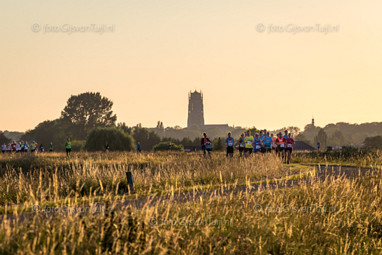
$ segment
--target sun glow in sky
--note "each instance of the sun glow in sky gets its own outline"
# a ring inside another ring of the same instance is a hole
[[[206,124],[225,123],[232,125],[273,129],[292,125],[302,127],[315,116],[317,126],[340,121],[355,123],[381,121],[382,96],[382,20],[381,16],[382,4],[381,0],[359,1],[354,0],[292,1],[227,1],[223,0],[195,1],[140,1],[120,0],[112,1],[84,0],[50,1],[2,0],[0,7],[0,103],[1,129],[23,131],[33,128],[42,121],[58,118],[70,95],[90,91],[98,92],[114,101],[114,111],[118,117],[118,122],[125,122],[130,126],[140,123],[144,126],[155,126],[158,120],[163,121],[165,126],[187,126],[188,91],[203,90]],[[99,29],[104,26],[107,31],[100,35]],[[325,28],[333,29],[325,34]]]

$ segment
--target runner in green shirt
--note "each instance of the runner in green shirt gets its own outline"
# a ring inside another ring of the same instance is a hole
[[[69,157],[71,152],[71,143],[70,138],[67,138],[67,140],[65,144],[67,157]]]

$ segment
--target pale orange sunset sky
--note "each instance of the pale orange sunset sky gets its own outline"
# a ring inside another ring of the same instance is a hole
[[[221,0],[195,1],[152,1],[148,0],[124,1],[71,0],[59,1],[21,1],[2,0],[0,4],[0,104],[0,129],[23,131],[33,128],[41,121],[58,118],[70,95],[88,91],[100,92],[114,102],[114,110],[118,117],[118,122],[125,122],[130,126],[141,122],[143,126],[155,126],[158,120],[163,121],[165,126],[186,126],[188,91],[196,89],[204,92],[205,120],[208,124],[222,123],[271,129],[294,125],[302,128],[314,116],[318,125],[341,121],[354,123],[382,121],[382,85],[381,69],[382,65],[382,1],[331,0],[315,1],[255,1],[225,1]],[[111,30],[101,35],[92,31],[67,34],[65,28],[87,26],[91,24],[112,26]],[[314,29],[293,34],[291,29],[313,26],[317,29],[316,23],[321,28],[328,26],[338,29],[325,34]],[[61,29],[57,32],[45,31],[46,26],[56,26]]]

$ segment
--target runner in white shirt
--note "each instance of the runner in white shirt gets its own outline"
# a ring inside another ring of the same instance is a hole
[[[21,150],[21,143],[18,143],[16,146],[16,151],[18,154]]]

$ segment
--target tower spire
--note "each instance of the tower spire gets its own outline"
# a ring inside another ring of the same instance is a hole
[[[192,126],[196,125],[203,128],[204,124],[203,99],[201,92],[199,92],[195,90],[195,91],[190,93],[189,99],[188,112],[188,118],[187,127],[189,128]]]

